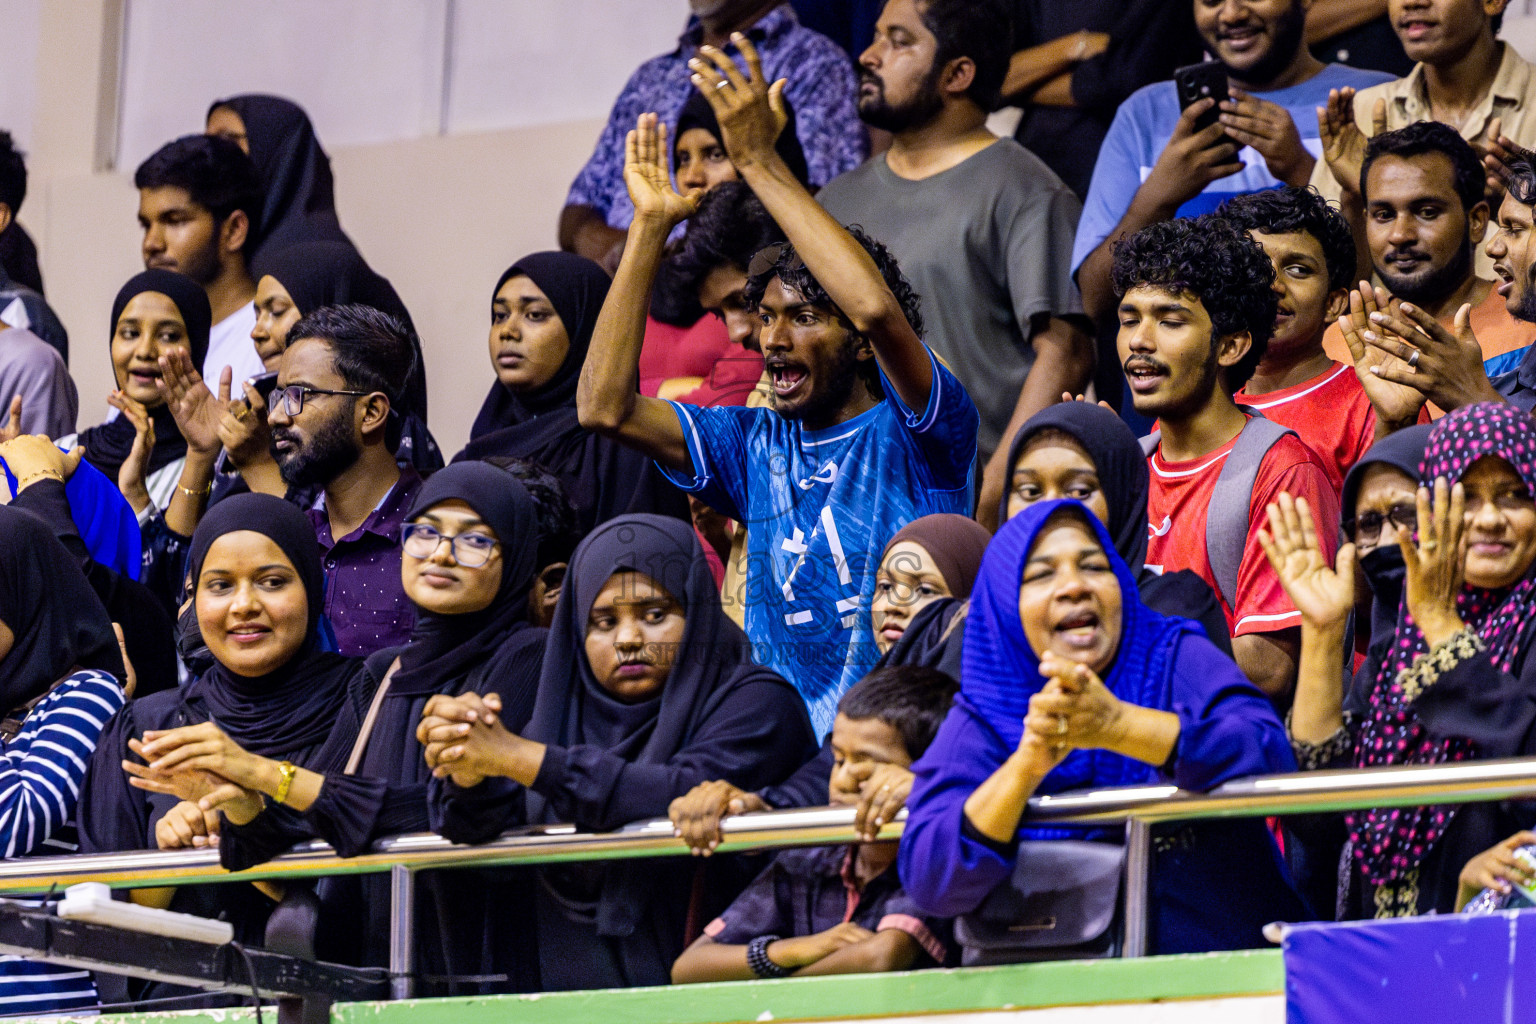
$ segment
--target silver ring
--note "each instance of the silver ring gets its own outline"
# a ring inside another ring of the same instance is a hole
[[[1416,368],[1421,354],[1421,351],[1415,349],[1407,360],[1407,365],[1411,368]]]
[[[1066,735],[1068,731],[1068,723],[1064,715],[1057,715],[1058,724],[1057,735]]]
[[[717,82],[715,86],[717,89],[724,88],[730,84],[729,79],[722,79],[721,81]]]

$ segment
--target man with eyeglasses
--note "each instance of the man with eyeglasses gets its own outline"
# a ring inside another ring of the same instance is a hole
[[[401,533],[407,511],[422,481],[412,468],[398,465],[394,450],[399,441],[398,418],[390,415],[415,359],[406,328],[394,318],[364,305],[323,307],[299,320],[291,330],[269,406],[272,454],[290,491],[319,488],[319,496],[308,512],[324,554],[326,585],[325,611],[341,654],[364,655],[408,641],[416,613],[401,584]]]

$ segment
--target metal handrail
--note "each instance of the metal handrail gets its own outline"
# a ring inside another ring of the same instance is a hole
[[[219,866],[218,850],[135,851],[0,861],[0,891],[30,894],[88,879],[121,888],[384,872],[398,866],[413,870],[498,866],[677,855],[688,851],[665,818],[606,833],[580,833],[568,824],[515,829],[486,844],[459,846],[429,832],[382,839],[365,855],[341,859],[325,842],[308,842],[259,866],[232,874]],[[1117,825],[1131,820],[1148,823],[1301,814],[1362,808],[1536,798],[1536,758],[1263,776],[1230,782],[1204,794],[1170,786],[1121,787],[1032,798],[1025,823]],[[854,809],[829,807],[743,814],[723,819],[721,852],[846,843],[858,840],[853,831]],[[898,839],[905,815],[884,828],[881,838]]]
[[[11,893],[43,892],[77,882],[99,880],[117,889],[389,872],[391,900],[390,973],[395,998],[411,996],[414,873],[420,870],[521,865],[679,855],[688,851],[668,820],[658,818],[606,833],[580,833],[572,825],[546,825],[513,830],[486,844],[462,847],[430,833],[384,838],[359,857],[341,858],[324,842],[305,843],[257,867],[229,873],[220,866],[218,850],[141,851],[0,861],[0,891]],[[1122,787],[1038,797],[1031,800],[1024,824],[1125,825],[1127,849],[1123,956],[1143,956],[1147,929],[1151,825],[1165,822],[1295,815],[1356,809],[1536,798],[1536,758],[1262,776],[1230,782],[1203,794],[1168,786]],[[855,842],[853,807],[828,807],[744,814],[723,819],[720,853]],[[904,829],[905,811],[881,831],[881,839],[897,840]]]

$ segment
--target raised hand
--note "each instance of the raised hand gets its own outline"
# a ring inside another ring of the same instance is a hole
[[[1465,519],[1465,496],[1463,486],[1459,481],[1452,487],[1444,477],[1436,477],[1433,491],[1421,486],[1417,492],[1418,538],[1416,542],[1404,532],[1398,538],[1406,566],[1405,599],[1409,610],[1429,645],[1433,647],[1466,627],[1455,605],[1462,588],[1466,556],[1464,527]]]
[[[221,446],[219,432],[222,411],[230,406],[231,368],[225,367],[221,374],[219,395],[215,397],[209,390],[192,362],[190,354],[182,347],[163,349],[158,361],[162,376],[156,384],[190,449],[205,454],[216,454]]]
[[[670,227],[686,219],[694,213],[703,194],[701,189],[692,190],[686,195],[679,194],[673,186],[668,166],[667,126],[659,122],[655,113],[643,113],[637,117],[636,126],[626,137],[624,179],[635,209],[635,220],[653,221]]]
[[[1303,145],[1295,123],[1286,109],[1270,101],[1233,88],[1230,100],[1222,103],[1219,120],[1227,136],[1239,144],[1252,147],[1262,155],[1270,172],[1276,179],[1294,186],[1306,186],[1316,161]]]
[[[1486,172],[1485,188],[1489,198],[1491,208],[1496,212],[1506,190],[1506,183],[1511,175],[1510,164],[1527,153],[1516,142],[1502,133],[1502,118],[1496,117],[1490,119],[1486,135],[1486,141],[1472,144],[1481,159]]]
[[[1359,196],[1360,180],[1368,139],[1356,120],[1354,108],[1355,89],[1347,87],[1330,91],[1326,106],[1316,108],[1324,159],[1345,196]],[[1383,133],[1387,130],[1386,100],[1378,99],[1372,109],[1372,136]]]
[[[220,413],[218,428],[218,440],[227,453],[230,463],[241,470],[261,461],[271,462],[270,444],[271,436],[266,402],[260,392],[249,380],[243,383],[244,399],[229,402]]]
[[[1356,549],[1352,543],[1346,543],[1339,549],[1337,570],[1329,564],[1318,542],[1314,520],[1305,498],[1293,500],[1289,493],[1282,491],[1277,502],[1267,506],[1269,529],[1260,529],[1258,538],[1286,593],[1308,625],[1320,628],[1338,626],[1347,618],[1354,604],[1355,564]]]
[[[1492,387],[1484,370],[1482,350],[1470,324],[1471,304],[1463,304],[1454,316],[1454,334],[1423,310],[1406,302],[1400,304],[1397,314],[1387,311],[1370,313],[1372,329],[1361,333],[1370,345],[1398,358],[1399,365],[1379,365],[1372,369],[1373,374],[1392,383],[1414,387],[1447,412],[1479,401],[1504,401]]]
[[[135,429],[135,438],[129,454],[120,467],[117,482],[120,490],[136,514],[141,514],[151,503],[146,484],[149,460],[156,442],[153,420],[143,405],[119,389],[108,395],[108,403],[120,411]]]
[[[776,156],[775,143],[788,118],[782,95],[787,80],[781,79],[770,86],[765,80],[759,56],[751,41],[744,34],[736,33],[731,37],[747,64],[748,74],[744,77],[732,59],[722,51],[712,46],[701,46],[699,55],[689,60],[693,82],[710,104],[720,125],[723,143],[732,162],[739,165],[746,163],[764,164]]]
[[[1348,312],[1337,320],[1350,352],[1358,380],[1377,414],[1378,422],[1388,432],[1410,425],[1417,420],[1426,401],[1426,395],[1417,387],[1407,363],[1373,344],[1370,339],[1377,335],[1371,328],[1371,314],[1400,305],[1381,288],[1373,288],[1369,281],[1361,281],[1359,288],[1350,292]],[[1406,379],[1407,383],[1397,383],[1397,379]],[[1390,371],[1384,374],[1377,369]]]

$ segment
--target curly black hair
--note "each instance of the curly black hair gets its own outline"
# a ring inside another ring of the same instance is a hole
[[[1465,212],[1486,199],[1486,173],[1476,151],[1458,132],[1447,125],[1434,121],[1419,121],[1400,129],[1379,134],[1369,139],[1360,174],[1360,195],[1370,201],[1366,185],[1370,169],[1377,159],[1389,155],[1404,159],[1434,153],[1444,154],[1452,163],[1455,189]]]
[[[1524,205],[1536,207],[1536,153],[1514,143],[1509,148],[1512,158],[1505,164],[1505,169],[1501,176],[1508,193],[1518,202]]]
[[[838,705],[838,713],[854,720],[876,719],[890,726],[901,735],[907,754],[915,761],[927,750],[949,710],[959,686],[954,679],[940,670],[916,665],[898,665],[875,669],[854,684],[843,696]]]
[[[1322,247],[1331,292],[1347,288],[1353,283],[1356,254],[1352,233],[1344,216],[1312,187],[1284,186],[1253,193],[1238,195],[1222,204],[1215,213],[1245,231],[1272,234],[1306,233],[1312,235]]]
[[[651,314],[659,321],[681,327],[691,326],[704,314],[697,297],[703,280],[719,267],[733,267],[745,273],[752,257],[761,249],[784,240],[784,234],[749,187],[738,180],[719,184],[707,192],[695,213],[688,220],[683,237],[659,267],[652,295]]]
[[[1214,213],[1192,219],[1179,219],[1152,224],[1114,245],[1112,278],[1115,292],[1122,296],[1135,287],[1150,286],[1176,293],[1186,292],[1198,299],[1211,319],[1213,346],[1217,338],[1247,332],[1253,341],[1243,360],[1227,369],[1226,384],[1232,392],[1244,386],[1261,360],[1273,331],[1278,301],[1272,287],[1275,275],[1272,262],[1261,246],[1240,228]]]
[[[573,506],[561,481],[542,464],[534,460],[510,456],[489,456],[485,461],[504,470],[523,484],[535,502],[539,536],[536,555],[537,569],[541,570],[553,564],[568,562],[580,538],[579,526]]]
[[[750,273],[742,295],[749,308],[756,308],[760,303],[767,285],[773,278],[778,278],[786,288],[796,293],[807,303],[834,311],[851,332],[852,324],[833,301],[796,253],[792,244],[785,242],[777,246],[777,254],[770,267],[755,274]],[[896,259],[884,245],[870,236],[859,225],[847,225],[846,229],[874,260],[883,280],[896,299],[907,321],[919,338],[923,336],[921,300],[901,271]],[[871,391],[878,396],[881,392],[878,366],[875,360],[866,360],[861,366],[861,372]]]

